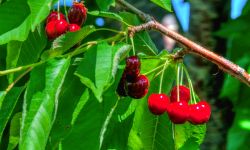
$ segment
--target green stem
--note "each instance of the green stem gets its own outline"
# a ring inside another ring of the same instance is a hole
[[[146,75],[146,76],[150,74],[163,67],[165,65],[163,64],[159,66],[143,74],[145,75]]]
[[[195,105],[197,103],[194,91],[191,79],[187,70],[183,65],[183,68],[185,72],[186,76],[188,80],[190,90],[191,96],[191,102],[193,103],[194,101]]]
[[[159,93],[162,93],[162,87],[164,75],[166,68],[166,67],[169,62],[166,60],[165,65],[164,63],[163,71],[161,75],[159,89]]]
[[[57,13],[58,17],[57,15],[59,21],[60,19],[60,0],[58,0],[57,12],[58,14]]]
[[[64,0],[64,9],[67,22],[69,22],[68,18],[68,14],[66,4],[66,0]]]
[[[2,71],[0,71],[0,76],[1,76],[13,73],[21,71],[31,67],[35,67],[42,64],[46,62],[47,61],[42,61],[35,63],[24,66],[19,67],[15,68]]]
[[[177,81],[176,79],[177,85],[177,102],[181,101],[180,100],[180,91],[179,87],[180,83],[179,81],[180,75],[180,65],[178,62],[177,67]]]
[[[108,31],[121,34],[126,35],[126,32],[122,31],[114,30],[115,29],[103,28],[99,28],[95,30],[98,31]]]
[[[183,73],[184,69],[183,71],[183,65],[181,65],[181,75],[180,79],[181,77],[180,84],[181,85],[183,85]]]
[[[135,53],[134,40],[133,42],[133,37],[130,37],[131,43],[132,45],[133,55],[137,54]]]

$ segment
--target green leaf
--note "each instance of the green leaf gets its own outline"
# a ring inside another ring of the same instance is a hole
[[[42,0],[36,1],[32,0],[28,0],[28,3],[30,7],[31,11],[31,20],[32,24],[31,28],[33,32],[34,31],[37,25],[41,23],[48,15],[51,9],[53,2],[57,1],[55,0]]]
[[[127,25],[128,25],[123,19],[120,15],[113,12],[98,11],[91,11],[87,13],[94,16],[98,16],[108,18],[114,19],[120,22],[122,22]]]
[[[30,12],[28,5],[26,0],[13,0],[6,2],[0,6],[0,20],[1,25],[0,34],[0,45],[7,43],[12,40],[24,41],[27,37],[30,29],[31,23],[31,18],[29,14]]]
[[[46,145],[50,131],[54,122],[56,116],[58,103],[58,99],[62,84],[63,84],[66,73],[68,69],[70,63],[70,59],[60,59],[58,60],[54,59],[49,61],[45,64],[34,69],[31,74],[31,78],[28,85],[25,96],[25,100],[23,106],[23,115],[21,127],[21,134],[19,148],[21,150],[33,149],[40,150],[44,149]],[[42,86],[34,86],[37,84],[42,84]]]
[[[107,11],[108,10],[110,6],[115,4],[115,0],[96,0],[96,2],[100,10],[105,11]]]
[[[4,91],[0,91],[0,109],[2,106],[2,104],[7,93]]]
[[[62,54],[71,48],[82,40],[87,36],[93,32],[95,31],[95,30],[94,26],[85,26],[80,30],[76,32],[69,32],[65,34],[62,35],[53,41],[53,44],[51,49],[46,51],[42,54],[42,59],[45,60],[49,58],[50,58],[61,55]]]
[[[28,37],[24,42],[16,41],[12,41],[7,44],[7,57],[6,59],[7,69],[15,68],[21,66],[27,65],[32,63],[37,62],[43,49],[45,48],[47,41],[43,28],[41,31],[36,30],[35,32],[30,32],[29,36]],[[14,74],[10,74],[12,75],[9,75],[9,83],[13,82],[14,78]],[[15,76],[16,77],[22,73],[16,73]]]
[[[83,117],[78,115],[79,110],[80,112],[80,107],[83,106],[84,108],[84,104],[88,97],[88,91],[80,81],[78,77],[74,75],[77,66],[75,66],[71,65],[68,71],[59,96],[58,111],[57,115],[50,133],[50,140],[48,141],[46,149],[55,149],[59,144],[70,132],[75,122],[78,118],[78,116]]]
[[[186,149],[188,148],[183,146],[187,146],[186,142],[191,139],[195,139],[195,141],[196,145],[200,145],[202,143],[205,136],[206,130],[206,125],[193,125],[187,122],[187,123],[179,125],[174,125],[175,135],[175,145],[177,149],[181,148]]]
[[[92,48],[86,53],[85,58],[81,63],[76,73],[77,76],[80,77],[82,83],[92,90],[94,94],[99,102],[102,102],[102,93],[110,86],[110,82],[112,78],[112,74],[113,56],[113,47],[104,42],[103,42]],[[90,68],[89,71],[85,71],[86,68]]]
[[[29,7],[26,0],[12,0],[10,1],[3,3],[5,4],[0,5],[0,22],[1,26],[0,31],[0,35],[4,35],[3,34],[8,32],[18,27],[28,16],[30,12],[29,9]]]
[[[12,119],[10,125],[10,133],[9,137],[8,150],[12,150],[16,147],[19,142],[20,134],[20,125],[22,114],[21,112],[17,113],[16,113]]]
[[[21,94],[24,89],[24,87],[15,87],[11,90],[10,90],[3,100],[2,105],[0,109],[0,139],[2,138],[2,135],[8,121],[14,109],[19,98]]]
[[[171,0],[149,0],[152,2],[166,10],[170,12],[172,12],[171,4]]]
[[[158,50],[150,37],[148,33],[149,32],[144,31],[136,34],[135,33],[134,39],[134,43],[136,51],[139,53],[139,52],[144,53],[148,55],[156,55],[158,52]],[[141,24],[141,23],[137,16],[134,14],[126,12],[123,12],[118,14],[123,18],[123,20],[129,24],[133,25],[137,25]],[[122,27],[125,29],[128,27],[126,25]]]

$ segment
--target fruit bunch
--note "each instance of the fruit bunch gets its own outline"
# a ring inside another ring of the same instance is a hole
[[[65,16],[61,12],[53,11],[49,14],[46,21],[46,25],[45,30],[48,38],[50,39],[54,39],[59,36],[67,32],[67,31],[72,32],[79,31],[82,25],[85,21],[87,16],[87,10],[83,3],[79,2],[74,2],[73,6],[68,10],[68,16],[69,24],[66,20]]]
[[[148,99],[148,105],[149,109],[152,113],[156,115],[160,115],[167,111],[169,118],[172,122],[176,124],[180,124],[184,123],[188,121],[193,124],[201,124],[205,123],[209,120],[211,113],[211,109],[209,104],[205,101],[201,101],[197,103],[193,104],[188,104],[190,100],[190,89],[182,85],[179,86],[175,86],[171,91],[170,98],[165,94],[151,94]],[[178,97],[178,91],[179,93],[179,100]]]
[[[124,97],[129,96],[132,98],[137,99],[139,99],[143,97],[148,93],[149,83],[148,79],[145,75],[141,75],[140,72],[140,68],[141,64],[139,58],[136,56],[131,56],[126,59],[126,67],[120,80],[116,91],[119,95]]]

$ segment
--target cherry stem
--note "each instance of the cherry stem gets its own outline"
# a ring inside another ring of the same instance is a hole
[[[196,98],[193,87],[191,79],[187,70],[183,65],[183,68],[185,72],[186,76],[188,80],[190,90],[191,96],[191,103],[195,102],[194,103],[196,104],[197,103]]]
[[[145,75],[146,75],[146,76],[150,74],[163,67],[165,65],[163,64],[159,66],[143,74]]]
[[[180,100],[180,87],[179,89],[180,83],[179,81],[180,77],[180,65],[178,62],[177,67],[177,78],[176,83],[177,81],[176,85],[177,83],[177,102],[181,101]]]
[[[131,43],[132,45],[133,55],[137,54],[135,52],[134,42],[133,37],[130,37]]]
[[[60,19],[60,0],[58,0],[57,11],[58,17],[57,15],[59,21]]]
[[[67,22],[69,22],[68,18],[68,14],[66,6],[66,0],[64,0],[64,9]]]
[[[164,65],[160,79],[159,93],[159,94],[162,93],[162,87],[164,75],[166,69],[167,63],[168,65],[168,60],[166,60],[164,64]]]
[[[181,77],[180,84],[181,85],[183,85],[183,65],[181,65],[181,75],[180,79]]]

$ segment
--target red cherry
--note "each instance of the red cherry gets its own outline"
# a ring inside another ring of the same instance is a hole
[[[181,124],[186,122],[188,118],[188,103],[184,101],[178,101],[180,102],[176,102],[170,103],[170,104],[167,110],[168,114],[169,117],[172,122],[176,124]]]
[[[46,33],[49,39],[53,39],[61,35],[62,34],[63,34],[67,31],[68,25],[68,24],[65,20],[61,19],[63,20],[56,20],[52,21],[47,24],[45,29],[46,31]]]
[[[127,58],[126,61],[126,66],[125,70],[126,74],[126,80],[130,82],[134,82],[136,80],[140,73],[140,68],[141,64],[139,58],[136,56],[131,56]]]
[[[79,30],[80,30],[80,26],[79,26],[76,24],[69,24],[68,27],[68,31],[71,32],[75,32]]]
[[[148,93],[149,83],[149,82],[147,77],[143,75],[139,75],[141,76],[138,76],[135,82],[127,82],[127,94],[131,97],[137,99],[139,99],[143,97]]]
[[[188,103],[190,99],[190,92],[189,88],[186,87],[182,85],[180,85],[179,88],[179,95],[180,101],[186,101]],[[175,86],[172,90],[170,96],[171,103],[172,102],[177,102],[177,92],[178,94],[177,90],[177,86]]]
[[[69,9],[68,14],[68,18],[70,23],[76,24],[80,26],[84,23],[87,17],[87,10],[83,3],[75,2],[74,2],[73,6]]]
[[[168,96],[164,94],[151,94],[148,99],[148,105],[149,109],[152,113],[156,115],[160,115],[164,113],[167,109],[168,106],[170,102],[170,100]]]
[[[117,88],[116,91],[118,94],[119,95],[125,97],[127,96],[126,87],[126,75],[124,71],[122,77],[120,80]]]
[[[202,124],[208,122],[209,119],[211,114],[211,108],[209,104],[205,101],[201,101],[196,104],[191,104],[189,107],[189,116],[188,120],[193,124]]]
[[[46,23],[48,23],[52,21],[58,20],[58,12],[56,11],[52,11],[48,16],[46,20]],[[60,20],[65,20],[66,19],[65,16],[61,13],[59,13],[60,17]]]

